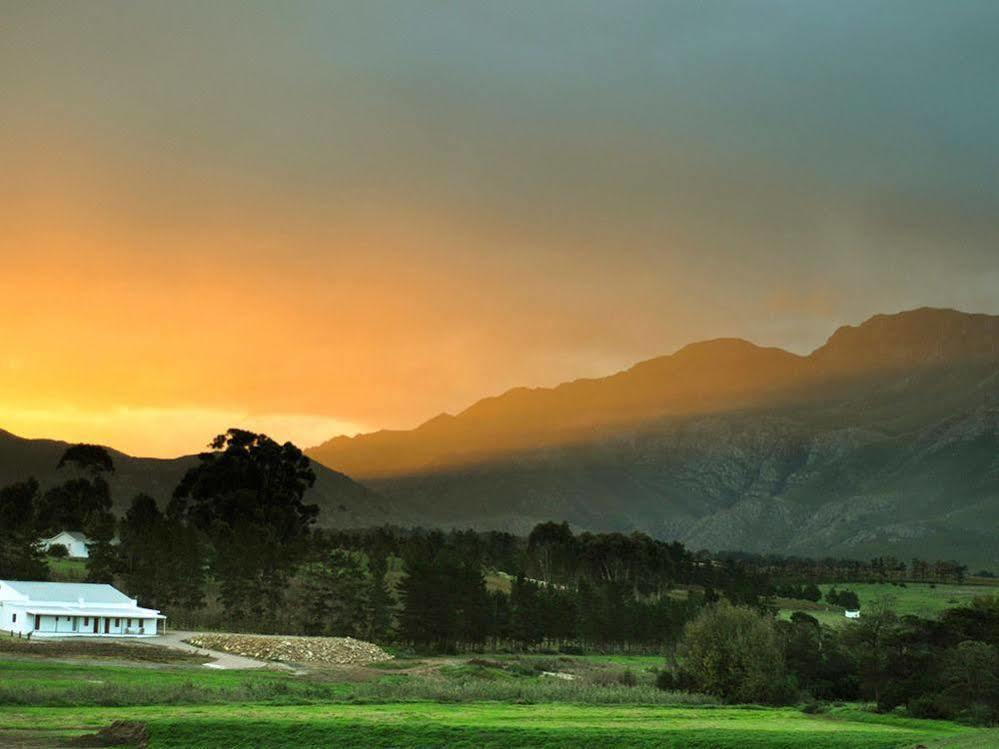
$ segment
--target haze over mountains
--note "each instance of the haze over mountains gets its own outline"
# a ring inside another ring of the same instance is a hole
[[[412,431],[384,431],[351,438],[339,437],[306,452],[316,463],[317,483],[307,499],[321,506],[320,524],[336,528],[392,524],[528,531],[538,521],[567,520],[579,529],[645,532],[698,547],[808,555],[943,557],[999,569],[999,317],[922,309],[893,315],[878,315],[859,326],[841,328],[807,357],[730,338],[697,343],[606,378],[580,380],[549,389],[520,388],[478,402],[457,416],[441,415]],[[135,458],[116,452],[112,491],[119,513],[140,490],[165,502],[194,456],[165,460]],[[45,487],[61,479],[55,468],[66,443],[21,439],[0,430],[0,486],[34,474]]]
[[[997,564],[996,535],[999,507],[999,317],[922,308],[894,315],[879,315],[856,327],[843,327],[809,357],[729,339],[698,343],[606,378],[574,381],[551,389],[518,389],[481,401],[456,416],[442,415],[413,430],[336,438],[307,452],[313,459],[351,475],[425,523],[525,531],[538,521],[562,518],[582,528],[646,532],[701,547],[805,554],[953,556],[982,565]]]

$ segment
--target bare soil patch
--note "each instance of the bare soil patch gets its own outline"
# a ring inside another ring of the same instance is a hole
[[[200,664],[212,660],[204,655],[176,650],[153,644],[135,644],[112,641],[72,640],[39,641],[5,637],[0,637],[0,654],[8,654],[54,658],[107,659],[156,663],[185,663]]]

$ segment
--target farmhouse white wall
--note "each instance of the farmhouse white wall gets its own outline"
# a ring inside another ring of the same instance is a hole
[[[43,551],[47,551],[54,545],[63,545],[68,549],[70,557],[79,558],[89,558],[89,553],[87,547],[88,540],[86,536],[79,532],[73,532],[64,530],[52,537],[41,541],[41,546]]]
[[[0,580],[0,629],[16,634],[34,637],[75,637],[151,637],[157,634],[158,623],[166,619],[159,611],[139,607],[138,602],[109,585],[32,582]]]

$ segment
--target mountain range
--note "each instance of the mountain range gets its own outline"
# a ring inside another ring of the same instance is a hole
[[[981,566],[999,567],[999,317],[935,309],[923,309],[876,316],[858,326],[842,327],[807,357],[731,338],[697,343],[605,378],[579,380],[551,388],[520,388],[478,402],[456,416],[441,415],[411,431],[388,431],[333,439],[306,452],[316,461],[342,471],[375,490],[403,514],[424,524],[525,531],[541,520],[566,520],[581,529],[645,532],[700,547],[807,555],[954,557]]]
[[[415,429],[338,437],[308,451],[318,480],[306,499],[321,506],[321,526],[356,527],[386,524],[461,527],[527,532],[539,521],[566,520],[578,529],[646,533],[693,547],[815,556],[952,558],[999,571],[999,317],[921,308],[893,315],[878,315],[856,327],[842,327],[807,357],[731,338],[700,342],[605,378],[576,380],[553,388],[520,388],[480,401],[455,416],[443,414]],[[169,460],[137,458],[114,451],[113,498],[120,513],[138,491],[165,502],[196,455]],[[55,467],[67,444],[50,440],[26,440],[0,430],[0,486],[35,475],[45,488],[62,479]]]

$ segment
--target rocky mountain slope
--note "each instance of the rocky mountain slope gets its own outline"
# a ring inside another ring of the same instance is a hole
[[[542,520],[565,519],[581,528],[647,532],[701,547],[801,554],[945,556],[999,568],[999,317],[923,309],[894,315],[880,315],[859,326],[841,328],[820,348],[806,358],[732,339],[696,344],[607,378],[572,382],[553,389],[519,389],[478,403],[457,416],[441,416],[410,432],[387,432],[333,440],[308,452],[313,459],[349,473],[427,523],[523,531]]]
[[[305,499],[320,506],[319,524],[328,527],[354,527],[397,522],[406,516],[395,504],[342,474],[314,462],[313,467],[317,480]],[[197,463],[196,455],[169,460],[136,458],[111,450],[115,472],[110,482],[116,513],[123,513],[134,496],[141,492],[154,496],[164,507],[185,471]],[[45,489],[63,479],[56,467],[68,444],[56,441],[23,439],[0,429],[0,487],[34,476]]]

